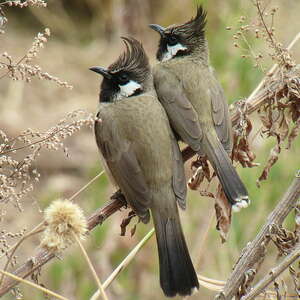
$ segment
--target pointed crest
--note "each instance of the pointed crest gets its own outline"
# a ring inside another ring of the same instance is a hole
[[[200,39],[204,40],[205,36],[206,14],[206,12],[201,5],[197,7],[197,12],[196,16],[189,21],[181,25],[167,27],[166,32],[168,32],[175,33],[184,35],[186,39],[191,41],[192,42],[192,44],[195,39]]]
[[[111,74],[116,73],[123,70],[134,73],[138,76],[141,81],[148,76],[150,72],[150,68],[147,56],[141,43],[135,39],[131,37],[121,37],[124,42],[126,49],[119,57],[116,62],[110,65],[108,69]]]

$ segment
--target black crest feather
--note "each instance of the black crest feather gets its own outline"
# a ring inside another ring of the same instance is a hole
[[[166,31],[170,31],[171,33],[175,33],[184,36],[187,41],[191,44],[196,43],[196,45],[199,41],[204,40],[205,36],[206,15],[208,14],[206,12],[201,5],[197,7],[197,12],[196,16],[189,21],[181,25],[176,26],[168,27]]]
[[[122,70],[127,72],[134,73],[138,80],[141,82],[149,76],[150,72],[150,68],[148,58],[143,47],[141,43],[135,39],[131,37],[121,37],[124,42],[126,49],[119,57],[116,62],[110,65],[108,69],[112,74],[118,72]]]

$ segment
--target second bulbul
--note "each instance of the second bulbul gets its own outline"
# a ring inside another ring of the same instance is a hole
[[[232,147],[231,123],[228,110],[228,106],[223,91],[214,74],[213,70],[210,66],[207,42],[205,36],[206,14],[202,7],[199,7],[195,18],[181,25],[176,25],[165,28],[159,25],[152,24],[149,26],[160,34],[160,40],[156,58],[160,61],[153,69],[154,83],[158,96],[168,115],[172,127],[179,138],[189,145],[195,151],[200,155],[206,155],[213,167],[220,181],[227,198],[235,210],[248,206],[248,193],[231,162],[229,157]]]

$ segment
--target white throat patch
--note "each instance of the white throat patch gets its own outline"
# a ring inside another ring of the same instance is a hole
[[[119,93],[120,97],[128,97],[134,94],[136,90],[141,89],[142,89],[142,86],[138,83],[136,81],[130,80],[127,84],[123,85],[119,85],[120,91]]]
[[[163,54],[162,61],[166,61],[172,58],[176,55],[178,51],[182,50],[186,50],[187,48],[188,47],[181,45],[183,44],[177,43],[176,45],[172,46],[167,45],[167,52]]]

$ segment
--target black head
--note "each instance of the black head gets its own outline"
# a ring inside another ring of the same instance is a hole
[[[168,60],[175,57],[181,56],[188,55],[192,53],[197,50],[205,44],[205,33],[206,17],[206,13],[201,6],[197,8],[197,12],[196,16],[189,21],[181,25],[173,25],[166,28],[159,25],[153,24],[148,25],[153,29],[158,32],[161,36],[158,49],[156,56],[159,61],[163,61]]]
[[[120,55],[118,59],[106,69],[101,67],[92,67],[91,70],[100,74],[104,77],[101,85],[100,98],[100,102],[112,102],[140,94],[144,91],[146,81],[150,75],[150,69],[148,59],[141,43],[133,38],[122,37],[126,47],[126,49],[124,53]]]

